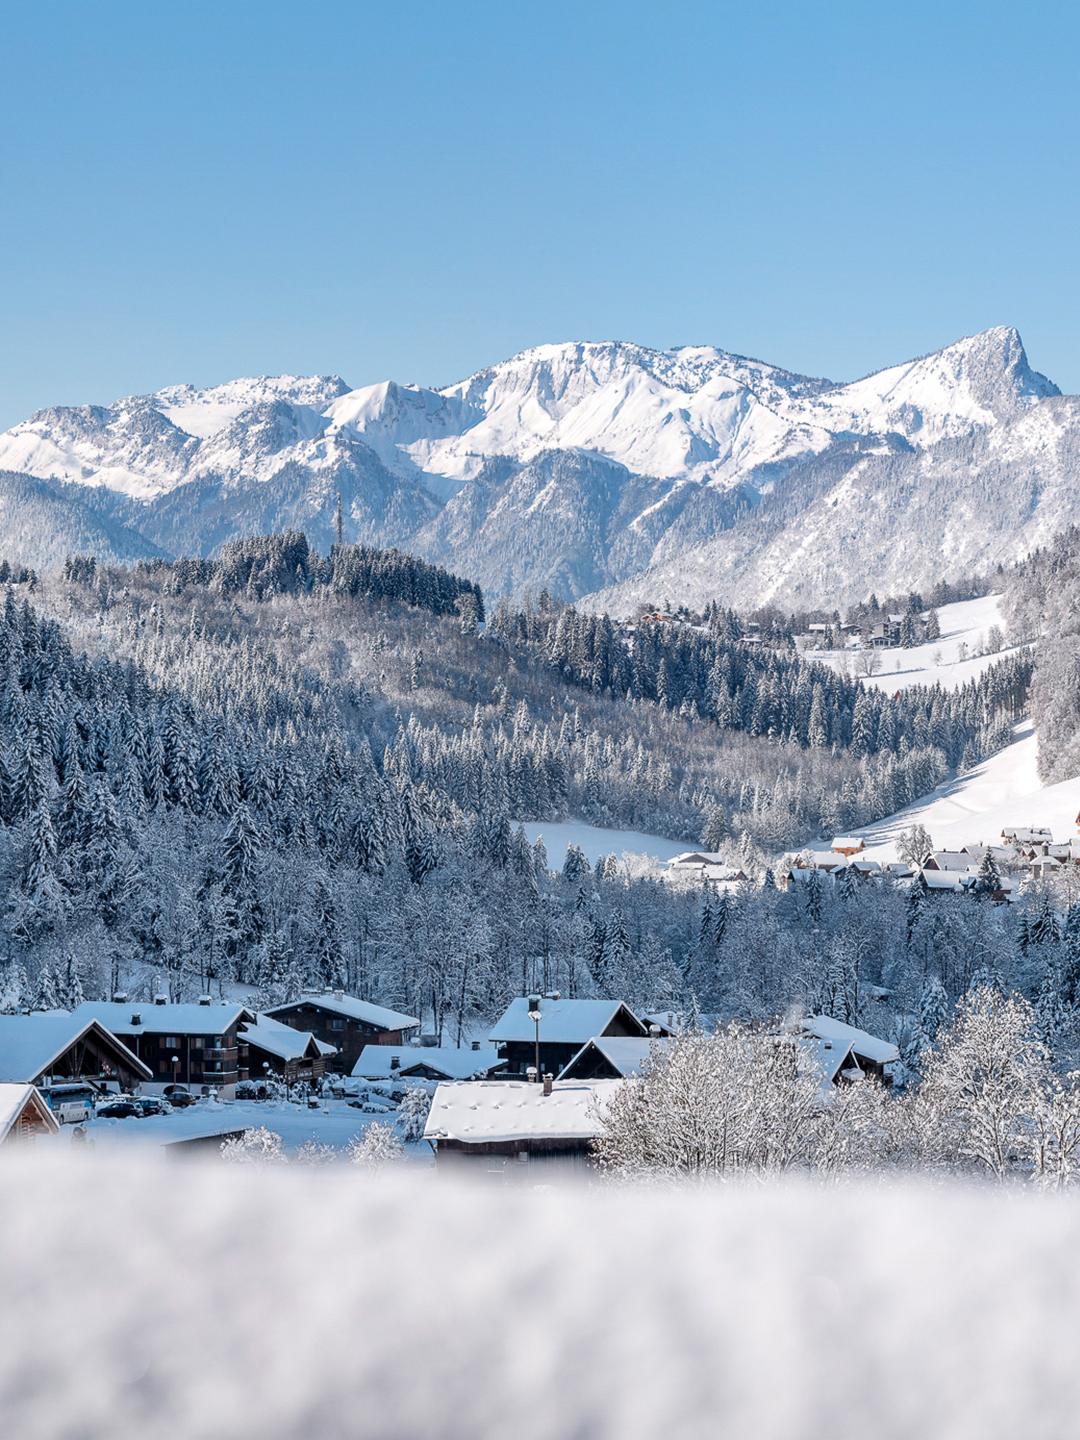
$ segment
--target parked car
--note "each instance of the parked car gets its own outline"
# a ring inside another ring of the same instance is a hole
[[[182,1108],[197,1104],[196,1099],[185,1087],[169,1085],[165,1087],[164,1096],[171,1108]]]
[[[96,1110],[97,1118],[142,1118],[144,1113],[138,1103],[129,1099],[117,1099],[99,1105]]]
[[[172,1107],[168,1099],[151,1096],[140,1096],[134,1098],[133,1103],[138,1106],[143,1116],[148,1116],[169,1113]]]

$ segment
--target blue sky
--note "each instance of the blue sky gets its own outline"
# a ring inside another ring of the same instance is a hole
[[[47,404],[99,401],[181,380],[208,383],[246,373],[338,371],[355,385],[386,377],[441,385],[530,344],[569,338],[632,338],[648,344],[712,343],[812,373],[846,379],[997,323],[1018,324],[1033,362],[1066,389],[1080,390],[1077,161],[1080,121],[1074,82],[1080,20],[1068,5],[852,4],[567,3],[253,4],[24,3],[5,7],[0,269],[4,316],[0,425]]]

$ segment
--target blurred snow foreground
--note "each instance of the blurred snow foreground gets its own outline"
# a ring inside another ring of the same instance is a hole
[[[1080,1207],[1070,1198],[958,1189],[771,1184],[749,1188],[529,1190],[342,1170],[135,1162],[36,1153],[0,1165],[0,1410],[2,1434],[22,1440],[145,1436],[376,1437],[691,1437],[749,1433],[762,1440],[796,1437],[982,1437],[1075,1434],[1080,1398],[1075,1352],[1080,1297]]]

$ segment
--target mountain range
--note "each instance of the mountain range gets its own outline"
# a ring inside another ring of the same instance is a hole
[[[539,345],[441,390],[389,381],[352,390],[339,376],[248,378],[204,389],[182,384],[105,406],[49,407],[0,435],[0,510],[10,558],[44,566],[75,550],[118,559],[177,553],[210,554],[232,537],[296,525],[323,547],[332,541],[339,494],[347,539],[402,546],[478,580],[492,595],[540,591],[620,614],[643,602],[833,604],[931,583],[1015,559],[1076,518],[1072,483],[1080,447],[1080,403],[1030,367],[1017,330],[1001,326],[849,384],[811,378],[707,346],[657,350],[622,342]]]

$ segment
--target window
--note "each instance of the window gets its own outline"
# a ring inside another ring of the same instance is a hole
[[[343,1018],[333,1018],[330,1022],[330,1029],[336,1031],[344,1030],[346,1022]]]
[[[174,1036],[165,1036],[161,1042],[166,1049],[174,1050],[178,1048],[179,1044],[178,1038]]]

